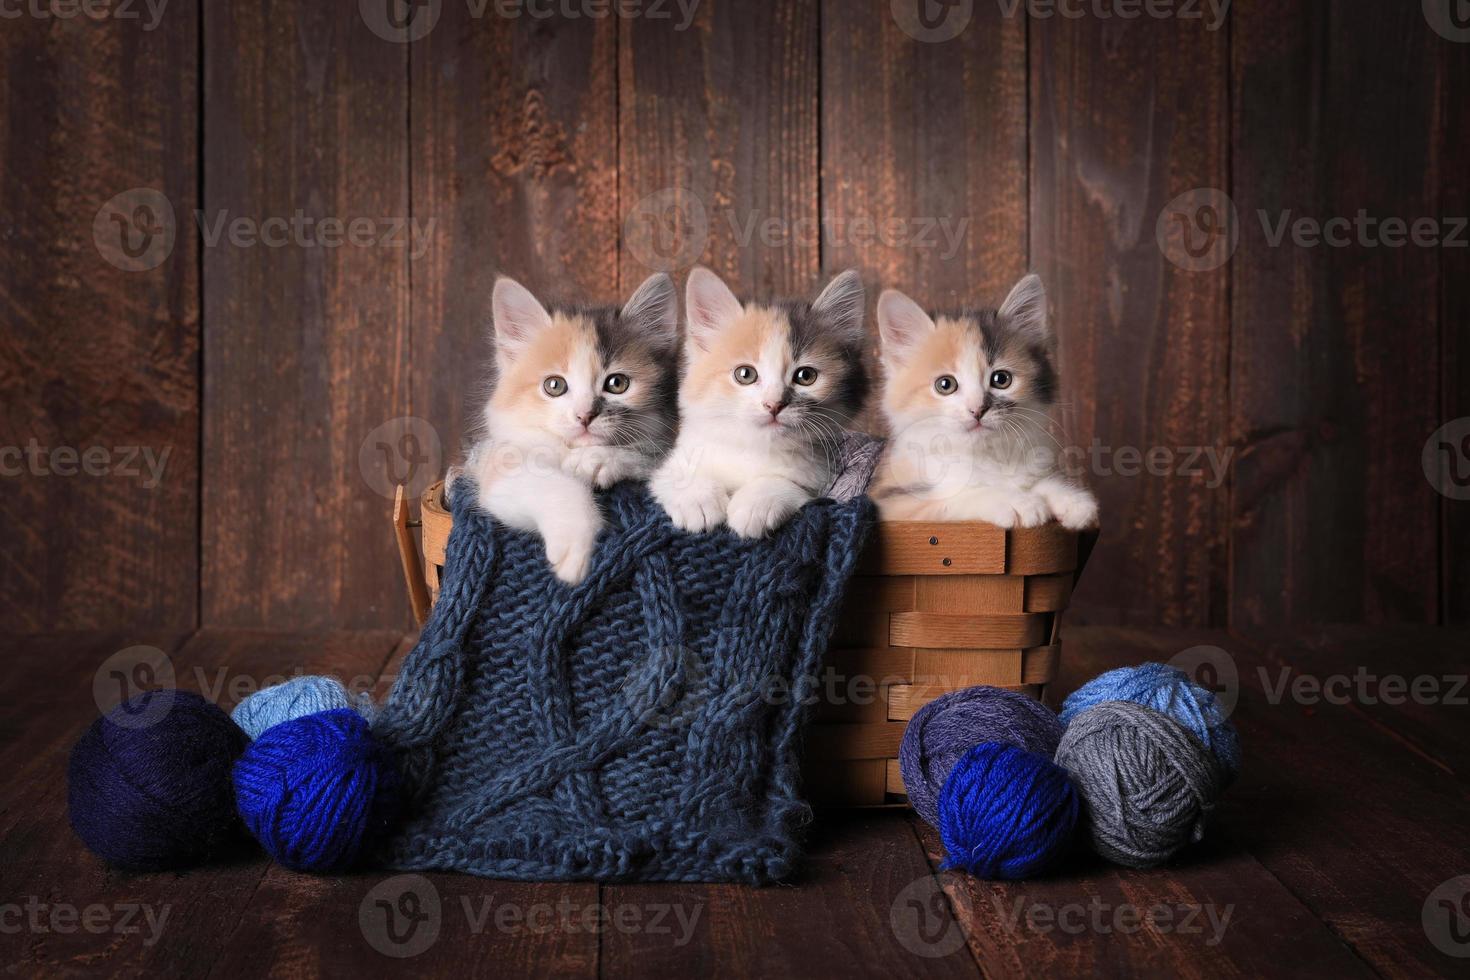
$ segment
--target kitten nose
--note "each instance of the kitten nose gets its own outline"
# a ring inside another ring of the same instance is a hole
[[[784,398],[774,403],[767,401],[762,402],[764,408],[770,413],[773,418],[779,415],[789,403],[787,399]]]
[[[589,427],[591,423],[599,414],[596,408],[591,408],[583,412],[576,414],[576,420],[585,428]]]
[[[977,421],[981,420],[987,411],[989,406],[987,405],[982,405],[977,408],[971,410],[971,414],[975,419]]]

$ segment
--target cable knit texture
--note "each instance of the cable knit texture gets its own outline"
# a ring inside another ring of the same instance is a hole
[[[642,485],[627,483],[598,496],[607,521],[588,579],[571,589],[554,579],[537,536],[505,529],[473,505],[475,494],[468,485],[454,495],[454,519],[441,595],[372,730],[397,753],[412,800],[409,816],[379,857],[400,869],[451,869],[492,877],[534,880],[714,881],[771,882],[788,876],[799,856],[798,832],[811,813],[798,794],[798,752],[802,726],[837,609],[873,514],[867,498],[815,501],[767,540],[742,541],[726,529],[694,535],[676,530]]]

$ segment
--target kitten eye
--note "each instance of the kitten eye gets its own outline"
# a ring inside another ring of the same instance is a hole
[[[567,383],[564,378],[558,375],[550,375],[543,382],[543,389],[547,395],[554,397],[558,397],[566,393],[567,389]]]
[[[630,380],[627,375],[619,373],[609,374],[603,385],[603,390],[612,394],[622,394],[626,392],[630,385]]]
[[[759,378],[755,368],[749,365],[741,365],[734,370],[733,376],[739,385],[749,385],[753,383]]]
[[[797,368],[793,375],[793,382],[798,385],[808,386],[814,383],[818,375],[818,371],[812,367],[806,366],[802,366]]]
[[[1000,389],[1005,389],[1011,386],[1012,380],[1012,375],[1009,371],[1003,370],[995,370],[990,377],[990,383],[993,388]]]
[[[934,384],[934,389],[938,394],[947,396],[954,393],[958,388],[957,380],[953,376],[945,375],[937,379]]]

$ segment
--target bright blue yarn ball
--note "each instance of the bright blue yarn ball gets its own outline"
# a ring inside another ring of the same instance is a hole
[[[1238,734],[1226,715],[1224,707],[1214,693],[1194,682],[1187,673],[1168,665],[1150,662],[1136,666],[1116,669],[1100,675],[1072,693],[1064,702],[1060,716],[1063,723],[1068,725],[1081,712],[1107,701],[1125,701],[1143,705],[1168,716],[1188,730],[1210,750],[1226,771],[1227,779],[1233,779],[1240,770],[1242,760]]]
[[[340,708],[287,721],[266,730],[248,747],[233,768],[237,810],[246,826],[276,862],[293,870],[321,872],[349,868],[373,839],[384,832],[396,811],[399,780],[390,759],[374,741],[367,722],[351,708]]]
[[[253,739],[275,725],[308,715],[340,708],[353,708],[366,716],[370,714],[371,702],[364,697],[354,701],[340,681],[328,676],[307,675],[290,679],[280,684],[265,688],[249,696],[236,707],[230,717]]]
[[[1042,756],[1002,742],[984,742],[971,748],[952,768],[942,787],[938,801],[939,829],[946,852],[944,869],[961,869],[982,878],[1013,880],[1034,876],[1051,866],[1070,850],[1080,814],[1080,797],[1064,770]]]

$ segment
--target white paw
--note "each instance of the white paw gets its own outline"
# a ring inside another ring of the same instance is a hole
[[[959,507],[954,509],[956,519],[981,520],[1003,528],[1040,526],[1050,520],[1050,512],[1041,496],[1026,491],[1004,490],[980,490],[968,496]]]
[[[1097,502],[1090,492],[1079,490],[1075,490],[1070,492],[1053,496],[1051,503],[1054,516],[1063,526],[1070,530],[1081,530],[1095,526],[1098,522],[1099,511]]]
[[[745,538],[761,538],[787,521],[795,512],[797,508],[794,501],[786,494],[757,491],[752,493],[737,492],[730,502],[727,523],[736,534]]]
[[[683,530],[694,532],[702,532],[717,526],[724,521],[729,499],[725,490],[713,482],[702,480],[693,480],[686,485],[671,489],[655,490],[655,495],[675,526]]]
[[[601,528],[601,519],[584,519],[562,520],[543,529],[547,557],[557,578],[570,585],[575,585],[584,580],[590,568],[597,536]]]
[[[1016,515],[1016,524],[1021,527],[1035,527],[1048,523],[1051,519],[1051,513],[1044,498],[1035,493],[1021,492],[1013,495],[1009,503]]]
[[[603,447],[578,447],[569,451],[563,461],[562,467],[565,472],[600,489],[605,489],[623,477],[613,454]]]

